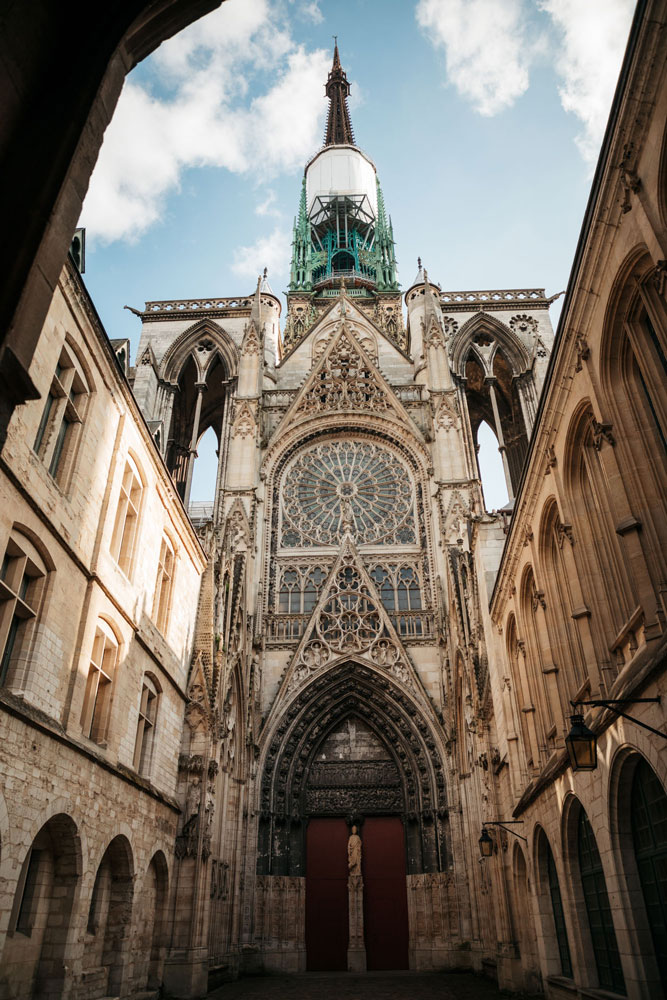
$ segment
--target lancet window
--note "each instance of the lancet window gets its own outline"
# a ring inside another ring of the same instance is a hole
[[[281,569],[281,575],[277,610],[284,614],[306,614],[312,611],[318,600],[328,571],[320,566],[313,567],[288,565]]]

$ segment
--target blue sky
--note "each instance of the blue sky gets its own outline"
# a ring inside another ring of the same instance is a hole
[[[249,293],[264,265],[277,294],[287,287],[292,219],[297,208],[304,162],[321,145],[327,106],[323,91],[335,33],[352,91],[350,105],[357,143],[375,161],[394,228],[400,280],[405,290],[414,278],[418,254],[444,290],[542,286],[552,295],[566,286],[591,179],[632,16],[631,0],[342,0],[327,4],[304,0],[227,0],[221,8],[162,46],[130,74],[100,154],[82,216],[88,239],[86,281],[110,337],[130,337],[135,351],[141,322],[122,306],[140,307],[149,299],[235,295]],[[208,490],[203,478],[192,497]]]

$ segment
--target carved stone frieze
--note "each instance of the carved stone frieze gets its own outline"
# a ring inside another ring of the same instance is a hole
[[[232,419],[232,437],[239,437],[243,438],[254,435],[257,430],[257,423],[253,406],[246,400],[237,400],[234,405],[234,409]]]

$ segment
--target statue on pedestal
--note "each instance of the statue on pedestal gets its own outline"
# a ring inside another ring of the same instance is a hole
[[[352,831],[348,841],[348,869],[349,875],[361,875],[362,843],[361,839],[358,834],[356,826],[352,826]]]

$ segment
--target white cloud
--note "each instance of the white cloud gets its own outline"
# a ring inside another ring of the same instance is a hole
[[[510,107],[529,87],[529,70],[538,42],[529,40],[522,0],[419,0],[416,10],[417,21],[433,45],[445,50],[447,80],[455,86],[461,95],[469,100],[480,114],[490,116]]]
[[[153,61],[154,87],[128,78],[104,141],[81,216],[91,239],[107,243],[119,239],[134,241],[161,218],[168,193],[178,188],[184,169],[198,166],[214,166],[263,179],[300,166],[319,146],[327,103],[322,99],[322,82],[326,77],[331,55],[323,50],[308,51],[294,42],[282,21],[282,14],[266,0],[231,1],[161,46]]]
[[[300,13],[303,18],[310,21],[314,24],[318,24],[325,20],[317,0],[312,0],[312,2],[306,2],[301,4],[299,10]]]
[[[291,231],[277,226],[269,236],[259,237],[254,244],[237,248],[231,270],[240,277],[247,278],[254,282],[266,266],[268,270],[268,277],[274,288],[276,284],[285,282],[288,278],[291,247]]]
[[[562,47],[554,53],[554,66],[564,83],[559,92],[564,109],[575,114],[583,123],[583,130],[576,141],[583,156],[590,164],[596,159],[606,124],[628,34],[635,0],[539,0],[538,6],[550,15],[562,38]]]
[[[257,205],[255,209],[255,214],[262,216],[273,216],[277,218],[281,217],[282,213],[277,206],[277,196],[274,190],[269,189],[264,200]]]
[[[627,37],[635,0],[467,0],[418,0],[416,11],[417,21],[434,47],[444,49],[448,82],[483,115],[495,115],[509,107],[528,89],[530,71],[535,59],[547,57],[563,82],[559,94],[564,109],[578,117],[584,127],[576,141],[584,159],[591,164],[596,158],[606,123]],[[548,15],[556,31],[551,36],[549,49],[535,19],[538,10]]]

